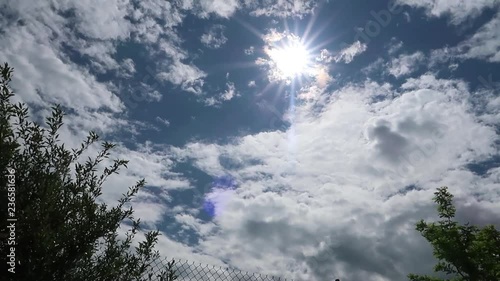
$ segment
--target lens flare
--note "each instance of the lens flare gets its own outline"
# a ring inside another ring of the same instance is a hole
[[[205,195],[205,199],[203,204],[203,208],[208,215],[212,217],[218,216],[224,211],[225,207],[232,197],[237,186],[237,182],[233,177],[229,175],[224,175],[226,176],[216,177],[212,182],[211,191]]]
[[[307,70],[310,63],[310,58],[309,54],[307,50],[303,45],[296,41],[295,43],[279,48],[272,49],[268,51],[268,54],[283,78],[292,78],[296,76],[304,74]]]

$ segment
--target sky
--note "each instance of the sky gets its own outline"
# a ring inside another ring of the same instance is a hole
[[[490,223],[500,226],[500,0],[396,0],[392,1],[304,0],[78,0],[0,0],[0,60],[13,66],[15,99],[29,105],[34,121],[48,115],[51,105],[60,104],[66,112],[65,125],[61,129],[61,140],[70,147],[77,147],[92,129],[103,138],[119,144],[112,157],[130,160],[128,169],[107,180],[102,200],[112,205],[128,187],[144,176],[148,184],[132,203],[145,228],[161,230],[158,248],[162,255],[300,280],[403,280],[408,273],[431,273],[434,262],[431,248],[413,227],[419,219],[437,219],[432,193],[440,186],[447,186],[455,196],[458,220],[482,225]],[[88,154],[95,154],[100,146],[92,146]]]

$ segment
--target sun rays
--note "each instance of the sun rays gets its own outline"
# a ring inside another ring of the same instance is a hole
[[[309,52],[303,44],[293,36],[288,36],[286,42],[276,47],[265,48],[265,52],[268,56],[270,60],[269,64],[277,79],[282,80],[293,79],[300,76],[305,75],[309,72],[311,65],[311,56]]]
[[[303,74],[305,71],[309,62],[309,55],[307,50],[300,44],[294,44],[292,45],[277,49],[273,49],[269,51],[269,55],[275,64],[277,69],[284,78],[288,78]]]
[[[261,71],[251,80],[261,81],[261,85],[266,85],[260,93],[264,93],[273,88],[278,83],[281,91],[289,85],[297,90],[315,81],[318,75],[323,76],[328,67],[318,59],[322,49],[336,39],[332,34],[325,34],[326,28],[331,20],[320,24],[317,23],[318,15],[313,13],[307,21],[295,20],[290,27],[290,21],[283,20],[281,29],[278,24],[265,30],[261,30],[248,22],[240,18],[236,18],[236,21],[251,34],[263,41],[261,46],[253,46],[256,51],[246,58],[252,58],[252,61],[245,60],[239,64],[239,67],[250,68],[258,67]]]

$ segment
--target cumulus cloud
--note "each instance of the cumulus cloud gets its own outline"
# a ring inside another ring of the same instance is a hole
[[[267,273],[279,273],[288,278],[323,280],[331,280],[332,276],[349,280],[402,280],[409,271],[427,273],[432,263],[430,246],[413,230],[416,219],[430,217],[434,213],[429,203],[435,188],[441,185],[448,185],[461,203],[462,198],[494,202],[500,199],[492,188],[499,185],[492,174],[481,178],[465,168],[467,164],[495,152],[494,144],[497,138],[494,128],[481,123],[464,103],[471,95],[465,82],[458,80],[442,80],[430,74],[410,80],[400,89],[394,89],[391,85],[368,82],[357,85],[350,85],[329,94],[327,99],[321,99],[320,111],[314,110],[311,104],[296,107],[294,121],[288,129],[247,135],[225,145],[192,142],[173,151],[181,159],[192,159],[196,167],[213,176],[229,173],[238,181],[239,187],[226,196],[213,222],[217,225],[217,235],[209,234],[201,236],[199,246],[204,252],[233,261],[234,265],[246,269],[257,268]],[[499,210],[494,204],[484,204],[482,209]],[[234,165],[226,165],[224,159],[229,158]],[[489,221],[496,218],[490,213]],[[238,246],[238,253],[232,251]]]
[[[210,48],[216,49],[219,48],[227,42],[227,37],[225,37],[224,33],[225,27],[222,25],[216,24],[218,25],[213,25],[209,30],[209,31],[201,36],[200,41],[206,46]]]
[[[356,42],[349,46],[341,50],[333,59],[337,62],[342,61],[347,64],[353,61],[354,57],[366,51],[367,47],[367,45],[358,41],[356,41]]]

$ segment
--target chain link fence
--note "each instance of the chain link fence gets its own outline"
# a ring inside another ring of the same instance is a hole
[[[287,279],[255,273],[251,273],[235,269],[215,266],[187,261],[186,260],[174,259],[170,260],[166,258],[165,259],[159,260],[153,263],[147,277],[147,280],[154,281],[237,281],[287,281]],[[290,281],[294,280],[288,279]]]

